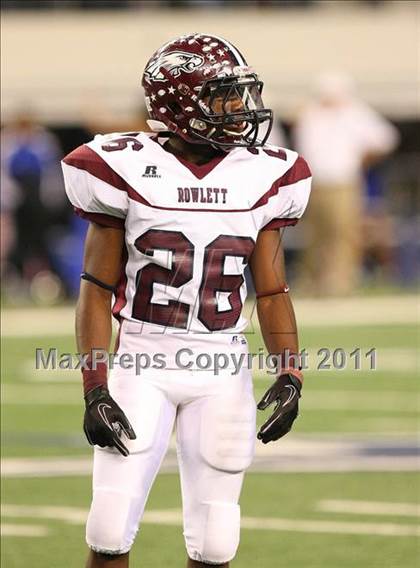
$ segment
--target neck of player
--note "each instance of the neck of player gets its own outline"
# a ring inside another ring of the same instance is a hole
[[[225,152],[210,145],[202,144],[193,144],[186,141],[182,138],[178,136],[171,136],[164,146],[165,150],[191,163],[198,165],[202,165],[210,161],[216,157],[223,155]]]

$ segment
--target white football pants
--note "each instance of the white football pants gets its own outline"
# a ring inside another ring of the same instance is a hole
[[[132,546],[146,503],[149,492],[167,450],[174,424],[177,437],[177,451],[182,490],[184,535],[188,554],[191,559],[214,564],[227,562],[234,557],[239,543],[240,519],[239,497],[245,471],[252,461],[255,441],[255,401],[253,396],[251,372],[244,368],[238,375],[232,375],[227,370],[215,377],[212,371],[172,370],[148,370],[137,376],[131,372],[118,370],[110,377],[109,386],[111,394],[125,412],[137,435],[137,440],[124,440],[131,453],[128,457],[121,456],[115,449],[94,447],[93,499],[87,524],[87,543],[94,551],[115,554],[127,552]]]

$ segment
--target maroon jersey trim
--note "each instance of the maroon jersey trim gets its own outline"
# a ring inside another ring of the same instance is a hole
[[[168,207],[151,204],[107,164],[97,153],[87,146],[84,145],[79,147],[64,158],[63,162],[69,165],[85,171],[115,188],[126,192],[129,198],[146,206],[162,210],[200,212],[239,213],[253,210],[267,204],[270,198],[276,196],[279,192],[280,188],[293,184],[308,178],[312,175],[305,160],[299,156],[291,168],[281,177],[276,180],[268,191],[253,205],[249,208],[245,209],[222,209],[206,208],[198,209],[175,207]]]
[[[118,174],[94,151],[86,145],[82,145],[71,152],[62,161],[69,165],[85,171],[115,188],[116,189],[126,192],[131,199],[150,206],[150,204],[140,195]]]
[[[275,196],[279,193],[279,189],[286,186],[291,185],[311,177],[311,172],[307,163],[300,155],[298,157],[292,167],[280,178],[274,182],[269,190],[253,205],[252,209],[260,207],[266,204],[270,198]]]
[[[216,157],[204,164],[200,165],[194,164],[175,154],[169,152],[165,151],[173,156],[184,166],[197,178],[201,180],[213,170],[227,155],[227,153]]]
[[[286,219],[285,218],[281,219],[280,218],[278,219],[274,219],[268,223],[261,229],[262,231],[279,229],[283,227],[296,225],[299,219],[298,218]]]
[[[74,206],[74,210],[77,215],[89,221],[94,222],[102,226],[120,229],[124,229],[125,225],[124,219],[109,215],[100,213],[88,212]]]

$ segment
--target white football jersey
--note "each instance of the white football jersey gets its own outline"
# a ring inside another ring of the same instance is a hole
[[[228,350],[247,325],[247,321],[241,314],[246,295],[244,271],[254,247],[259,231],[294,225],[304,212],[310,193],[311,174],[305,160],[293,151],[272,146],[257,149],[237,148],[201,166],[193,165],[165,150],[157,136],[143,133],[118,133],[109,135],[98,135],[89,143],[78,148],[65,157],[62,163],[67,194],[77,213],[88,220],[107,226],[125,228],[125,252],[113,312],[117,319],[124,321],[123,331],[138,334],[139,351],[172,352],[186,346],[196,352],[222,352]]]

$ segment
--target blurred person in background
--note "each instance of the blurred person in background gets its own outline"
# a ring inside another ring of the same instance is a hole
[[[293,136],[296,148],[309,161],[313,173],[314,185],[305,223],[306,240],[300,274],[300,284],[302,291],[316,295],[343,295],[353,292],[359,285],[363,257],[362,253],[363,227],[363,175],[364,169],[379,161],[396,148],[399,140],[399,133],[392,124],[355,96],[351,78],[343,74],[328,73],[318,79],[314,98],[300,113],[293,129]]]
[[[1,167],[0,174],[0,184],[1,188],[0,197],[0,213],[1,219],[0,228],[1,232],[0,245],[0,271],[2,279],[10,270],[8,263],[10,254],[15,242],[15,235],[14,212],[17,203],[18,189],[13,180],[5,168]]]
[[[14,283],[13,288],[17,294],[16,281],[23,283],[23,288],[28,288],[37,274],[50,272],[50,265],[47,234],[55,222],[60,210],[64,205],[62,180],[59,167],[61,150],[56,137],[37,122],[32,112],[23,109],[1,130],[1,176],[4,181],[2,203],[2,220],[6,221],[5,233],[7,242],[2,248],[2,269],[7,266],[5,273],[6,281],[10,276]]]

